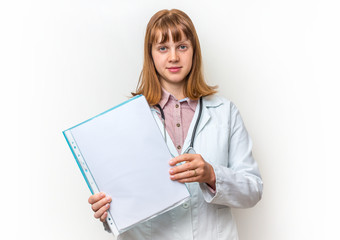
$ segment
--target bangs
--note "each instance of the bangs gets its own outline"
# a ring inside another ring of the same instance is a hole
[[[150,41],[149,44],[160,43],[162,44],[169,41],[170,39],[170,32],[174,42],[178,42],[186,38],[193,44],[194,44],[193,38],[193,34],[190,30],[189,26],[185,26],[187,25],[179,19],[174,16],[167,16],[161,19],[160,19],[151,31]],[[160,37],[159,39],[159,34],[161,34],[161,39]],[[159,40],[160,39],[160,42],[158,42]]]

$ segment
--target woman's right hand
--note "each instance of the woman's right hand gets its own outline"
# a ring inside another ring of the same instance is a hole
[[[108,214],[107,211],[109,209],[111,200],[112,200],[110,196],[106,196],[103,192],[100,192],[89,197],[88,201],[92,206],[92,210],[95,212],[94,215],[95,218],[100,219],[100,221],[105,222]]]

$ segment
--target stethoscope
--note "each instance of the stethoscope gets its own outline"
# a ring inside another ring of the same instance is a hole
[[[201,117],[202,111],[202,97],[200,97],[199,102],[199,111],[197,119],[195,123],[195,124],[191,138],[191,141],[189,146],[185,151],[184,153],[189,153],[194,154],[196,153],[193,147],[196,133],[199,122]],[[167,141],[166,136],[165,119],[164,111],[163,110],[159,104],[154,105],[160,110],[163,124],[164,130],[164,137],[166,143]]]

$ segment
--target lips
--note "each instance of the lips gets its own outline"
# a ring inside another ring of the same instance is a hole
[[[180,67],[168,67],[167,69],[171,72],[177,72],[182,68]]]

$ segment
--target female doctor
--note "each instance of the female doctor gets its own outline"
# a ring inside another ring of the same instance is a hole
[[[215,95],[217,88],[207,85],[203,77],[202,68],[201,50],[197,34],[193,24],[189,17],[181,10],[160,10],[151,18],[147,26],[144,47],[144,63],[137,90],[133,95],[144,94],[161,129],[165,128],[166,141],[169,149],[174,157],[170,162],[169,178],[174,181],[185,183],[191,194],[190,201],[146,222],[142,223],[118,236],[118,240],[124,239],[147,240],[151,239],[162,240],[215,240],[219,239],[228,240],[238,239],[237,228],[230,208],[246,208],[254,206],[261,198],[262,192],[262,182],[257,164],[252,156],[252,144],[242,120],[239,112],[234,104],[225,98]],[[110,206],[111,198],[103,193],[99,193],[91,196],[88,200],[94,212],[94,216],[106,224],[107,211]]]

